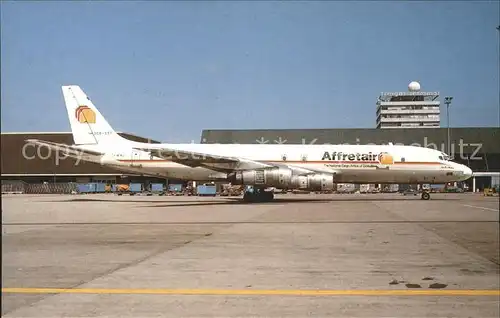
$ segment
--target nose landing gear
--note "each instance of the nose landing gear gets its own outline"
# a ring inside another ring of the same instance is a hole
[[[424,200],[429,200],[430,198],[430,193],[428,191],[424,190],[421,195],[421,199]]]

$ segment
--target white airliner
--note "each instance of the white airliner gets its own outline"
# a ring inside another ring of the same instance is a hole
[[[82,90],[79,86],[61,86],[74,139],[74,145],[67,145],[31,139],[26,142],[60,151],[68,156],[109,166],[122,171],[151,176],[197,181],[222,181],[234,184],[254,186],[243,195],[245,201],[268,201],[273,199],[273,192],[264,190],[272,187],[282,189],[300,189],[314,191],[332,190],[336,183],[431,184],[440,184],[465,180],[473,176],[469,167],[451,161],[445,153],[432,149],[422,147],[391,145],[321,145],[265,144],[154,144],[130,141],[117,134]],[[428,200],[430,196],[425,190],[422,194],[422,199]]]

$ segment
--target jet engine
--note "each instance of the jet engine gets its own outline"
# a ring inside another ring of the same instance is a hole
[[[331,190],[335,188],[334,179],[333,175],[329,174],[323,174],[295,175],[291,169],[285,168],[271,168],[267,169],[240,171],[230,175],[229,180],[232,184],[239,185],[247,185],[269,187],[273,187],[281,189],[298,189],[314,191],[318,191]]]
[[[317,173],[319,174],[314,174],[293,176],[292,181],[292,185],[291,189],[300,189],[314,191],[321,191],[334,190],[335,188],[334,179],[333,175],[327,174],[323,174]]]
[[[261,169],[255,170],[239,171],[232,175],[230,179],[233,184],[246,185],[251,185],[281,188],[286,187],[291,184],[293,173],[292,169],[282,168],[270,168],[268,169]]]

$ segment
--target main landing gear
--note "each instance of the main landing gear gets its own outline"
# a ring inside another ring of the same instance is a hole
[[[265,191],[265,188],[257,187],[247,187],[245,190],[243,198],[244,202],[269,202],[273,200],[274,198],[274,193],[271,191]]]

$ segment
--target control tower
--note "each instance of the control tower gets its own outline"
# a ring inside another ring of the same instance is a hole
[[[383,93],[378,97],[376,115],[376,128],[439,128],[440,126],[440,109],[439,92],[421,92],[419,82],[413,81],[408,86],[408,92],[397,92]]]

